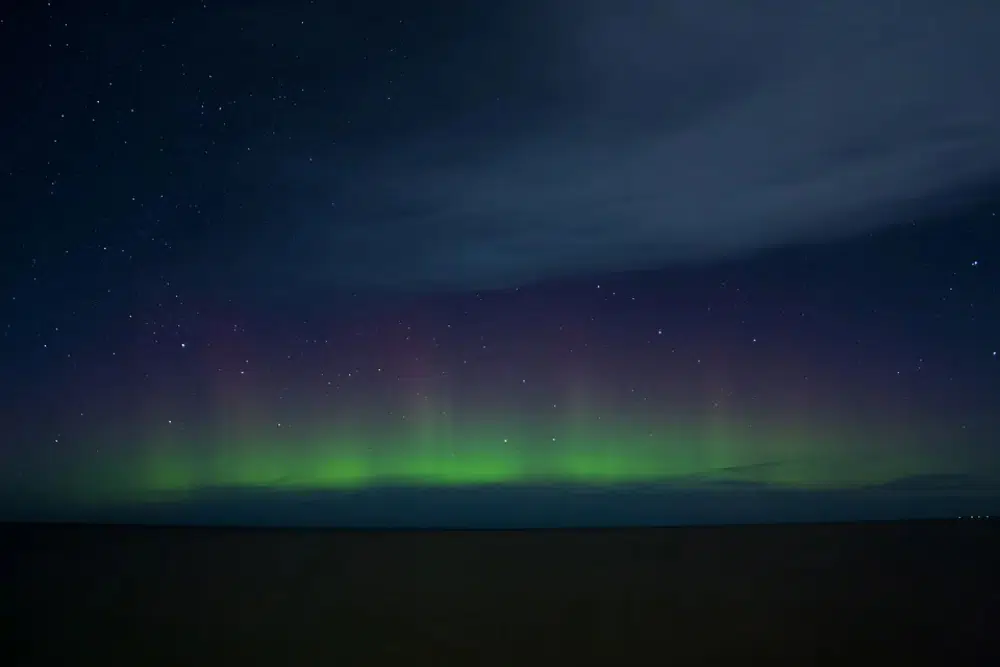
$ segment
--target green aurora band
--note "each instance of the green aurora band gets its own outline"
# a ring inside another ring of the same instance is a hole
[[[325,428],[325,433],[309,436],[289,427],[271,427],[271,433],[206,439],[186,439],[175,433],[162,433],[129,450],[72,462],[60,481],[61,491],[84,503],[134,503],[181,500],[203,491],[215,489],[298,491],[348,491],[392,486],[429,487],[556,485],[589,485],[668,484],[678,486],[699,486],[721,482],[739,482],[798,489],[843,489],[882,484],[916,474],[974,471],[972,462],[954,452],[937,456],[932,449],[907,442],[905,448],[882,439],[870,441],[810,437],[787,429],[785,434],[735,437],[719,429],[680,428],[640,429],[581,422],[560,430],[509,426],[472,426],[462,430],[428,422],[410,431],[374,435],[352,428]]]

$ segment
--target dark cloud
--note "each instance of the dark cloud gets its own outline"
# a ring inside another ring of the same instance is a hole
[[[596,487],[548,486],[431,488],[402,487],[367,489],[345,492],[218,488],[177,495],[166,494],[157,500],[137,504],[60,506],[53,495],[37,499],[36,504],[10,503],[0,506],[7,509],[6,519],[22,519],[15,512],[28,511],[55,521],[78,520],[148,524],[199,524],[325,526],[372,528],[543,528],[577,526],[673,525],[699,523],[772,523],[790,521],[859,521],[954,517],[997,513],[998,499],[996,493],[967,493],[962,487],[950,493],[933,485],[926,489],[921,483],[887,492],[879,488],[857,489],[802,490],[764,484],[707,482],[698,484]]]
[[[466,39],[422,62],[411,78],[431,81],[444,66],[457,89],[468,88],[484,70],[496,78],[496,97],[482,83],[464,108],[442,98],[448,116],[429,116],[347,165],[330,162],[329,176],[297,185],[314,195],[288,205],[287,215],[298,234],[289,251],[296,275],[312,280],[370,286],[499,286],[548,276],[724,257],[791,242],[843,236],[899,221],[938,195],[987,180],[1000,169],[1000,7],[985,0],[862,0],[798,2],[707,0],[591,2],[554,2],[501,26],[509,39],[483,38],[490,46],[476,51]],[[285,180],[303,180],[302,170],[286,165]]]
[[[1000,480],[984,475],[979,476],[962,474],[925,474],[906,477],[873,487],[877,490],[895,492],[940,492],[952,494],[980,494],[992,497],[1000,496]]]

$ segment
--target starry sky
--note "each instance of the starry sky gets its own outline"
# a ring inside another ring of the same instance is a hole
[[[0,117],[0,519],[362,526],[520,526],[708,523],[1000,514],[1000,45],[994,37],[1000,8],[978,0],[806,0],[791,4],[774,0],[556,0],[473,3],[242,1],[112,3],[19,2],[0,13],[3,102]]]

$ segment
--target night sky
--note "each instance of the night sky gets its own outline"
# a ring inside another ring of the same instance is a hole
[[[658,524],[1000,514],[1000,39],[1000,6],[988,1],[557,0],[504,2],[55,2],[14,2],[0,14],[0,331],[0,518],[367,526],[494,526]]]

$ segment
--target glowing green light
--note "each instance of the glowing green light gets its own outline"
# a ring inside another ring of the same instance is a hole
[[[66,485],[79,499],[137,502],[185,495],[207,489],[351,490],[385,486],[439,487],[531,484],[616,485],[638,483],[748,482],[795,488],[839,488],[884,482],[908,475],[941,470],[943,463],[924,452],[917,456],[913,448],[876,447],[871,444],[806,440],[792,435],[755,439],[728,437],[717,429],[663,428],[656,432],[593,426],[590,430],[578,423],[560,433],[528,434],[524,428],[489,426],[459,430],[448,425],[379,437],[333,431],[328,436],[265,439],[204,441],[194,442],[162,435],[127,450],[112,461],[90,460],[75,467],[72,483]]]

